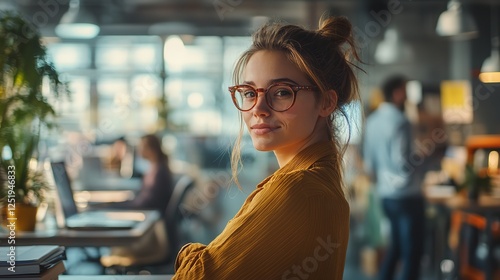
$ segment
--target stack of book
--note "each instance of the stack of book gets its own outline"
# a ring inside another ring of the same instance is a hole
[[[63,260],[66,259],[65,249],[63,246],[53,245],[37,245],[35,246],[0,246],[0,279],[47,280],[57,280],[60,274],[65,273],[65,266]]]

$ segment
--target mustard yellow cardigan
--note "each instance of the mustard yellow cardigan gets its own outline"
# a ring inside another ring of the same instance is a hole
[[[334,166],[337,156],[332,142],[324,142],[312,145],[303,150],[287,164],[260,183],[247,199],[233,219],[229,221],[222,233],[207,245],[196,243],[186,244],[179,252],[176,260],[174,280],[186,279],[191,280],[207,279],[220,280],[228,279],[241,280],[288,279],[292,280],[307,279],[342,279],[349,234],[349,206],[344,196],[339,177]]]

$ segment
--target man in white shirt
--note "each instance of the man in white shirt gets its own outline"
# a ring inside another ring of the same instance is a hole
[[[427,163],[425,159],[413,151],[412,127],[404,112],[406,97],[406,78],[401,76],[395,76],[386,80],[382,87],[385,100],[367,119],[366,123],[363,146],[363,158],[366,172],[371,176],[382,203],[383,210],[391,225],[391,237],[389,246],[379,274],[379,279],[390,280],[395,278],[396,269],[401,260],[401,275],[400,279],[418,279],[421,257],[423,253],[425,216],[424,211],[425,203],[421,187]]]

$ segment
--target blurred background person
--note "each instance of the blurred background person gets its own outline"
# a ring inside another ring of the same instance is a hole
[[[121,138],[116,139],[111,146],[109,155],[106,159],[106,166],[109,170],[117,173],[117,174],[121,171],[122,164],[125,159],[130,148],[124,137],[119,137]]]
[[[407,80],[404,76],[391,76],[383,83],[382,88],[385,100],[366,120],[363,148],[363,157],[366,171],[374,185],[378,196],[381,200],[383,211],[390,224],[390,237],[389,246],[379,272],[379,279],[384,280],[394,279],[397,267],[401,269],[399,279],[418,279],[425,240],[425,202],[422,187],[423,180],[428,169],[439,159],[435,151],[442,151],[442,149],[434,149],[434,151],[421,151],[414,148],[414,137],[412,133],[412,126],[404,111],[407,98],[406,86]]]
[[[138,147],[138,155],[146,161],[148,165],[142,179],[141,187],[134,199],[121,202],[115,202],[100,204],[96,206],[99,208],[103,207],[110,208],[128,209],[149,210],[158,210],[163,215],[172,194],[173,188],[173,176],[168,164],[169,158],[163,151],[161,141],[155,134],[149,134],[141,137]]]

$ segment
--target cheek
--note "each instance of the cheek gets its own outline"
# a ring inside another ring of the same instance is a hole
[[[284,113],[281,117],[282,120],[286,122],[289,126],[299,126],[308,125],[314,123],[315,123],[316,119],[317,119],[318,113],[316,108],[308,107],[307,109],[305,108],[292,108]]]
[[[251,116],[248,112],[242,112],[241,114],[241,118],[242,118],[244,123],[247,124],[248,124],[249,120],[250,120]]]
[[[252,116],[251,113],[247,112],[242,112],[241,115],[242,118],[244,123],[245,123],[246,127],[248,128],[250,124],[250,120]]]
[[[290,114],[292,115],[282,116],[284,117],[280,119],[283,121],[281,122],[285,124],[287,128],[292,130],[293,131],[307,131],[309,127],[313,127],[316,119],[311,116],[312,115],[294,114]]]

